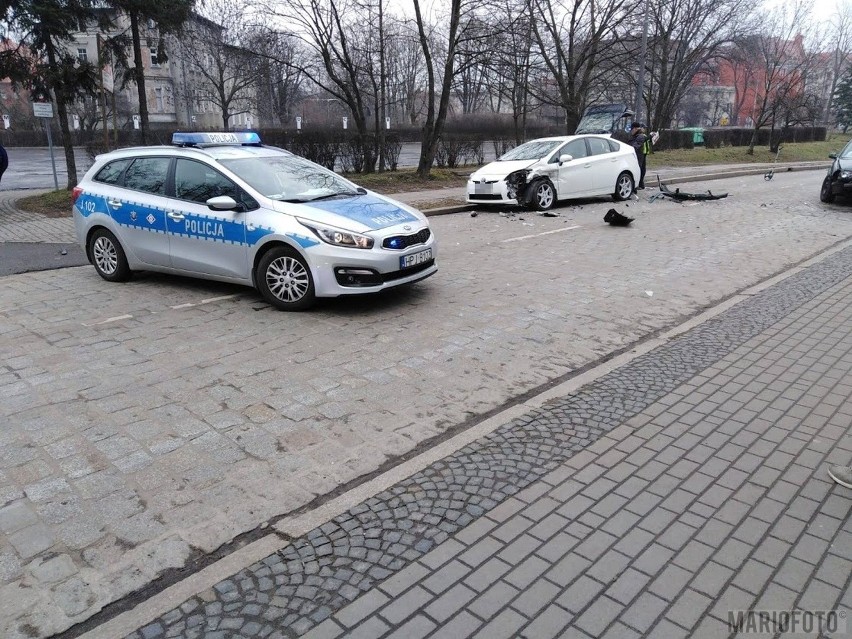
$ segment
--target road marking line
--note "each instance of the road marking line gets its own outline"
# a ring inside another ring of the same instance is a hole
[[[179,309],[192,307],[196,306],[196,303],[183,303],[185,304],[173,305],[168,308],[173,309]]]
[[[87,326],[87,327],[100,325],[123,320],[128,319],[132,319],[134,315],[126,314],[123,315],[112,317],[100,321],[89,323],[83,323],[83,326]]]
[[[582,228],[582,225],[574,225],[576,226],[565,227],[565,228],[548,231],[536,234],[523,236],[501,240],[502,244],[503,243],[518,241],[562,232],[575,229]]]
[[[200,304],[206,304],[214,302],[237,298],[241,294],[229,294],[231,295],[226,295],[204,299],[197,303]]]

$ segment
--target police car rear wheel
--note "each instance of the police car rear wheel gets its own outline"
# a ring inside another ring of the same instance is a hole
[[[98,229],[91,236],[89,242],[89,256],[98,274],[106,280],[114,282],[126,281],[130,276],[131,272],[124,251],[114,235],[106,229]]]
[[[256,276],[257,285],[264,298],[271,304],[281,310],[294,311],[303,310],[311,306],[315,299],[313,282],[310,270],[304,260],[294,250],[284,247],[277,247],[272,249],[261,259]]]

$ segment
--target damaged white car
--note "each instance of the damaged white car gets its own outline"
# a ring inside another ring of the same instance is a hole
[[[551,209],[559,200],[612,195],[615,200],[626,200],[633,194],[635,185],[640,177],[640,170],[634,149],[629,145],[603,135],[574,135],[537,139],[524,143],[472,174],[467,184],[467,202],[478,204],[513,204],[532,207],[541,211]]]

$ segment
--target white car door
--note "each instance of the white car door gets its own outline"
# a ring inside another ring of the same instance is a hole
[[[585,139],[581,138],[567,142],[551,157],[550,162],[558,165],[555,183],[558,199],[566,199],[582,197],[588,194],[591,189],[591,165]],[[559,158],[564,155],[569,155],[573,157],[569,162],[560,163]]]
[[[614,192],[619,172],[619,159],[612,146],[617,150],[617,145],[611,145],[608,139],[595,137],[589,137],[587,141],[591,154],[588,159],[591,165],[591,179],[590,184],[594,186],[594,195],[606,195]]]
[[[189,272],[240,278],[249,277],[245,222],[247,213],[243,211],[213,211],[205,204],[208,199],[219,196],[230,196],[239,202],[242,198],[242,190],[229,179],[207,164],[189,159],[178,158],[175,164],[174,179],[175,199],[167,215],[170,240],[171,264],[173,268]]]

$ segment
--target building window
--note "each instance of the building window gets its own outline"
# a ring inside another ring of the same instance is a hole
[[[156,107],[156,111],[161,113],[165,111],[164,107],[163,90],[162,88],[156,88],[155,91]]]
[[[157,47],[150,47],[151,65],[153,67],[159,67],[160,64],[157,53]]]
[[[84,63],[88,61],[87,51],[86,48],[77,48],[77,58],[79,62]]]

